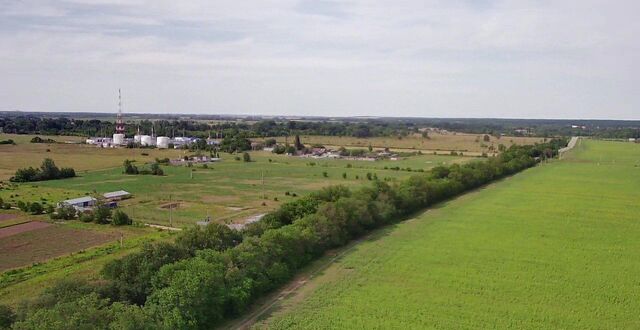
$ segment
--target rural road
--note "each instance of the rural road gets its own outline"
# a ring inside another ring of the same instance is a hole
[[[574,148],[576,145],[579,139],[579,137],[575,137],[575,136],[571,138],[567,146],[558,150],[559,155],[561,156],[566,152]]]
[[[369,238],[374,232],[359,239],[352,242],[338,253],[325,262],[310,271],[297,276],[285,286],[272,293],[266,300],[259,303],[260,307],[256,307],[256,310],[245,317],[235,321],[223,328],[228,329],[241,330],[250,329],[259,319],[270,311],[276,304],[280,302],[288,296],[294,293],[312,279],[318,274],[326,269],[337,260],[354,249],[360,243]]]

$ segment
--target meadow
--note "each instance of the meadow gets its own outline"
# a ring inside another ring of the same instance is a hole
[[[112,149],[101,150],[96,148],[92,150],[109,152],[105,155],[89,154],[97,164],[104,157],[103,166],[113,165],[117,167],[81,172],[77,178],[18,184],[5,184],[0,191],[0,198],[13,203],[17,201],[55,203],[66,199],[118,190],[125,190],[132,193],[134,198],[121,202],[122,209],[138,221],[152,224],[181,226],[192,225],[209,217],[213,221],[228,223],[241,223],[250,217],[268,212],[282,203],[329,185],[336,184],[356,185],[368,183],[367,173],[380,179],[393,180],[408,176],[416,170],[427,170],[435,166],[468,161],[475,158],[440,155],[419,155],[401,158],[396,161],[386,160],[372,162],[335,159],[315,159],[277,155],[262,151],[251,152],[252,162],[237,161],[235,155],[221,153],[222,161],[206,166],[196,165],[192,167],[180,166],[162,166],[165,176],[133,175],[124,175],[120,166],[127,155],[120,155],[119,164],[111,163]],[[142,153],[140,149],[115,149],[130,153]],[[70,161],[61,161],[58,166],[69,166]],[[141,166],[146,158],[135,163]],[[34,159],[33,166],[40,162]],[[397,167],[404,170],[389,169]]]
[[[413,134],[402,137],[380,137],[362,138],[343,136],[301,136],[301,141],[307,145],[320,144],[334,148],[344,147],[349,148],[368,148],[369,145],[376,149],[385,148],[395,151],[415,151],[419,150],[427,153],[448,154],[452,151],[461,152],[466,155],[473,156],[479,156],[483,153],[491,154],[498,151],[498,147],[501,143],[506,147],[516,144],[520,145],[533,144],[539,142],[544,142],[543,138],[534,137],[494,136],[488,136],[489,141],[484,141],[484,134],[470,134],[451,132],[445,132],[441,131],[437,132],[428,132],[428,138],[423,137],[421,134]],[[293,137],[278,137],[276,142],[283,143],[288,142],[293,144]]]
[[[640,233],[640,144],[585,140],[563,160],[546,163],[433,208],[400,224],[377,231],[355,246],[290,296],[272,308],[270,315],[255,327],[272,329],[373,328],[572,328],[577,329],[640,328],[637,312],[640,308],[637,275],[640,271],[640,242],[636,239]]]
[[[75,136],[55,136],[37,135],[44,139],[53,139],[59,143],[29,143],[35,135],[0,134],[0,140],[12,139],[17,145],[0,145],[0,180],[7,180],[14,174],[17,169],[31,166],[38,167],[44,158],[52,158],[59,167],[73,167],[80,176],[88,171],[107,168],[120,167],[126,158],[143,162],[152,161],[156,158],[172,157],[176,158],[183,154],[180,150],[139,149],[113,148],[101,148],[91,145],[77,144],[86,140],[86,138]]]

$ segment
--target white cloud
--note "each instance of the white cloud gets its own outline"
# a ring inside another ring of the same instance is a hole
[[[142,112],[302,114],[311,115],[401,115],[405,116],[638,118],[640,97],[630,86],[637,85],[639,69],[635,61],[640,53],[636,36],[640,26],[634,15],[640,5],[632,1],[508,1],[401,1],[393,2],[359,1],[339,2],[297,1],[85,1],[5,1],[0,8],[0,109],[59,111],[113,111],[113,90],[124,88],[129,111]]]

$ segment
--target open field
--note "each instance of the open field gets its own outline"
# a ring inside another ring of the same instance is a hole
[[[424,138],[419,133],[404,137],[381,137],[363,138],[336,136],[301,136],[302,143],[306,145],[319,144],[334,148],[338,148],[342,146],[356,148],[368,148],[369,145],[377,149],[387,148],[398,151],[405,151],[420,150],[424,152],[445,154],[451,151],[463,152],[468,155],[478,156],[485,152],[489,154],[493,152],[489,148],[493,145],[494,151],[498,151],[498,145],[502,144],[508,147],[513,144],[532,144],[538,142],[542,142],[543,139],[534,137],[522,137],[502,136],[499,139],[491,135],[489,141],[485,142],[482,134],[467,134],[450,132],[446,134],[433,132],[429,132],[429,138]],[[280,143],[288,142],[293,144],[293,137],[278,137],[276,140]]]
[[[414,173],[406,170],[426,170],[437,165],[468,161],[474,158],[449,156],[420,155],[403,158],[396,161],[387,160],[371,162],[336,159],[319,160],[273,154],[268,152],[259,151],[250,153],[253,161],[248,163],[234,160],[235,155],[221,154],[223,161],[211,165],[206,169],[196,165],[192,168],[181,166],[162,166],[166,176],[124,175],[120,166],[114,168],[84,172],[78,178],[8,185],[0,191],[0,198],[13,203],[19,200],[33,202],[56,203],[62,200],[94,193],[101,193],[123,189],[132,193],[134,198],[121,202],[121,207],[137,221],[169,226],[169,206],[171,203],[172,223],[176,226],[191,225],[209,216],[213,221],[241,223],[252,216],[268,212],[283,202],[294,198],[289,192],[300,196],[328,185],[337,184],[357,185],[369,182],[366,177],[367,173],[374,174],[381,179],[394,180]],[[116,157],[111,155],[92,154],[93,162],[99,163],[103,157]],[[121,164],[126,155],[121,155],[117,165]],[[391,170],[394,166],[405,170]],[[128,152],[133,149],[116,149]]]
[[[0,210],[0,230],[5,227],[8,227],[27,222],[31,221],[31,216],[20,211],[14,210]]]
[[[109,261],[137,250],[143,243],[160,239],[168,239],[172,237],[170,233],[160,232],[154,229],[128,226],[118,227],[73,221],[67,221],[63,223],[50,224],[45,228],[0,238],[0,298],[0,304],[14,305],[24,298],[34,297],[37,293],[53,284],[57,280],[70,277],[76,277],[91,280],[98,279],[98,273],[104,264]],[[122,236],[124,245],[121,248],[119,240]]]
[[[27,222],[10,226],[5,227],[0,229],[0,239],[11,236],[17,235],[28,232],[35,231],[46,228],[52,226],[52,224],[46,222],[36,221]],[[2,269],[2,265],[0,265],[0,270]]]
[[[119,227],[89,224],[72,221],[60,224],[38,221],[32,221],[21,224],[0,228],[0,271],[25,266],[109,242],[115,242],[122,235],[128,238],[147,234],[154,231],[141,228]]]
[[[639,328],[640,292],[637,276],[640,271],[640,202],[640,145],[585,140],[563,160],[542,165],[439,206],[401,224],[378,231],[274,308],[270,317],[257,326],[274,329],[295,328],[533,328],[572,328],[576,329]]]
[[[90,145],[62,143],[49,144],[43,143],[33,143],[29,142],[35,135],[0,134],[0,140],[13,139],[17,145],[0,145],[0,180],[8,180],[18,168],[30,167],[39,167],[45,157],[53,159],[58,167],[73,167],[78,175],[82,175],[87,171],[117,167],[121,166],[125,158],[146,162],[152,161],[156,158],[172,157],[176,158],[182,155],[182,151],[176,150],[109,148],[105,149]],[[51,136],[37,135],[45,139],[50,138],[59,142],[70,141],[77,142],[86,140],[85,138],[70,136]],[[148,156],[141,155],[144,151]]]

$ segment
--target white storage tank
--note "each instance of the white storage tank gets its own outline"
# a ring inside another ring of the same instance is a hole
[[[113,144],[116,145],[123,145],[124,143],[125,135],[123,134],[114,134],[113,137]]]
[[[153,145],[154,142],[151,136],[147,135],[142,135],[141,138],[141,145],[144,146],[149,146]]]
[[[164,136],[161,136],[157,137],[157,147],[163,149],[165,149],[169,147],[169,143],[170,141],[168,137]]]
[[[134,135],[134,143],[139,143],[137,144],[141,143],[141,139],[142,135]]]

